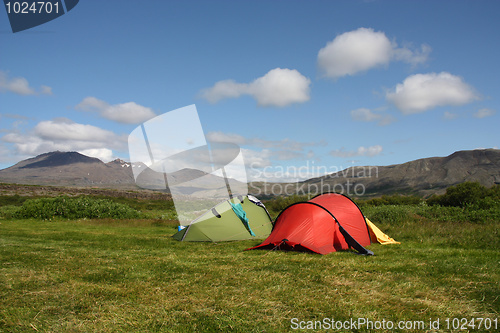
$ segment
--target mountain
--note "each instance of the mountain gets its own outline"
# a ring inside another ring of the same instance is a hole
[[[91,187],[132,188],[136,188],[131,168],[131,164],[120,160],[115,160],[106,164],[99,159],[86,156],[76,152],[63,152],[57,151],[39,155],[35,157],[20,162],[6,169],[0,170],[0,182],[7,183],[13,183],[35,185],[49,185],[68,186]]]
[[[327,191],[336,191],[352,196],[366,195],[371,196],[396,193],[414,194],[427,196],[436,193],[443,193],[447,187],[467,181],[476,181],[486,186],[500,184],[500,149],[485,149],[482,150],[458,151],[446,157],[437,157],[425,158],[401,164],[385,166],[356,166],[338,172],[296,183],[275,183],[253,182],[248,185],[250,193],[258,196],[302,194],[310,193],[314,194]],[[98,159],[86,156],[76,152],[61,152],[57,151],[40,155],[20,162],[15,165],[0,171],[0,182],[22,184],[131,189],[139,189],[135,182],[132,169],[146,166],[142,164],[133,164],[119,160],[105,163]],[[200,171],[185,169],[169,175],[170,181],[179,185],[189,180],[203,177],[200,188],[176,188],[188,195],[194,190],[199,191],[200,195],[215,195],[207,189],[217,186],[217,190],[224,190],[224,182],[217,176],[205,174]],[[138,180],[151,185],[150,189],[164,189],[164,176],[147,169]],[[237,181],[229,180],[232,187]]]
[[[155,172],[142,163],[129,163],[119,159],[106,163],[96,158],[89,157],[77,152],[63,152],[57,151],[39,155],[35,157],[20,162],[15,165],[0,171],[0,183],[10,183],[32,185],[44,185],[78,187],[109,188],[128,190],[149,189],[168,193],[172,190],[173,194],[188,195],[200,197],[221,197],[227,194],[226,183],[223,178],[197,170],[189,169],[183,169],[172,173],[167,176],[170,189],[166,189],[165,183],[167,179],[163,173]],[[247,185],[232,179],[228,179],[231,188],[246,188]],[[134,168],[142,169],[136,181],[134,178]],[[196,179],[195,183],[189,182]]]
[[[311,189],[320,188],[324,190],[345,190],[350,189],[352,195],[360,194],[365,195],[377,195],[397,193],[425,195],[436,193],[443,193],[447,187],[468,181],[478,182],[485,186],[489,187],[495,184],[500,184],[500,149],[485,149],[482,150],[458,151],[446,157],[439,157],[425,158],[401,164],[375,167],[371,166],[352,167],[336,173],[321,177],[310,179],[301,183],[301,188]]]

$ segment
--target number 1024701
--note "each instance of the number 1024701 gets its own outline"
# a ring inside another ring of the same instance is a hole
[[[59,2],[42,1],[26,2],[22,2],[17,1],[13,2],[6,2],[5,4],[8,14],[14,13],[15,14],[44,14],[59,13],[60,8],[59,7]]]
[[[444,321],[445,324],[443,328],[445,329],[460,330],[477,330],[475,329],[484,330],[482,329],[491,330],[498,330],[499,326],[498,325],[498,319],[496,318],[490,319],[492,318],[474,318],[470,319],[464,318],[446,318]]]

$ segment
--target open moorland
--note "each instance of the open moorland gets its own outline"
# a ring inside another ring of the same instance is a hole
[[[445,195],[424,200],[417,197],[389,196],[358,202],[365,215],[381,229],[402,244],[395,245],[370,245],[376,256],[362,256],[349,252],[336,252],[324,256],[306,253],[255,250],[244,250],[261,242],[254,240],[219,243],[195,243],[179,242],[169,237],[176,232],[175,211],[171,201],[164,199],[150,199],[100,195],[52,196],[4,194],[0,196],[0,332],[230,332],[348,331],[361,332],[386,331],[392,327],[394,331],[498,331],[500,324],[500,201],[498,188],[486,189],[477,184],[467,184],[450,189]],[[265,202],[274,217],[291,202],[307,199],[300,197],[279,197]]]

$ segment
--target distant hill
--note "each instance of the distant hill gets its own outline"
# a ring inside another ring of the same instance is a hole
[[[385,166],[378,166],[352,167],[330,175],[311,179],[301,183],[302,188],[312,188],[319,187],[324,189],[322,190],[346,188],[349,183],[352,195],[357,186],[358,191],[364,191],[364,195],[377,195],[399,193],[407,194],[428,195],[435,193],[443,193],[447,187],[468,181],[478,182],[485,186],[489,187],[495,184],[500,184],[500,149],[486,149],[483,150],[458,151],[446,157],[439,157],[425,158],[400,164]]]
[[[39,155],[35,157],[20,162],[8,168],[0,170],[0,183],[32,185],[46,185],[55,186],[105,188],[129,190],[149,189],[169,193],[170,189],[166,188],[164,174],[155,172],[142,163],[129,163],[119,159],[106,163],[96,158],[89,157],[77,152],[63,152],[57,151]],[[204,197],[213,197],[217,198],[227,194],[226,184],[223,178],[208,174],[202,171],[189,169],[183,169],[168,175],[168,181],[171,186],[176,185],[174,193]],[[240,188],[247,185],[229,178],[229,185]],[[144,168],[137,180],[137,185],[134,179],[133,168]],[[181,186],[194,179],[199,179],[195,187],[187,185]]]
[[[385,166],[359,166],[346,169],[339,172],[297,183],[271,183],[255,182],[249,184],[249,192],[257,196],[268,195],[288,195],[296,193],[303,194],[310,192],[314,194],[324,191],[335,191],[354,196],[361,195],[372,196],[397,193],[425,195],[444,192],[447,187],[467,181],[476,181],[488,187],[500,183],[500,149],[486,149],[483,150],[458,151],[446,157],[437,157],[425,158],[401,164]],[[13,183],[20,184],[129,189],[139,189],[134,180],[132,167],[146,167],[142,164],[132,164],[118,159],[108,163],[76,152],[61,152],[57,151],[43,154],[20,162],[15,165],[0,171],[0,183]],[[182,170],[174,174],[172,180],[179,183],[202,176],[201,171],[189,170]],[[200,194],[213,195],[213,192],[202,192],[215,183],[221,183],[217,176],[208,176],[206,187],[201,189]],[[149,181],[153,184],[152,188],[162,189],[163,176],[152,175]],[[149,177],[148,173],[143,175]]]
[[[98,164],[103,162],[96,158],[89,157],[76,152],[61,152],[57,151],[57,152],[42,154],[34,158],[26,160],[16,165],[21,169],[41,168],[46,167],[54,167],[80,163],[91,164],[96,163]]]
[[[0,170],[0,182],[35,185],[47,185],[68,186],[91,187],[126,188],[136,188],[131,168],[131,164],[118,159],[108,163],[105,163],[98,159],[86,156],[76,152],[63,152],[57,151],[39,155],[35,157],[20,162],[6,169]]]

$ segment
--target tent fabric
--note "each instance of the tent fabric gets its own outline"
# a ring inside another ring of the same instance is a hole
[[[309,251],[321,254],[325,254],[342,250],[355,249],[359,254],[371,255],[374,253],[364,248],[371,244],[369,230],[364,216],[358,206],[350,199],[342,194],[332,193],[327,193],[315,197],[307,202],[301,202],[290,205],[279,214],[274,224],[271,234],[259,245],[249,249],[274,249],[304,251]]]
[[[371,242],[367,225],[363,214],[357,205],[348,197],[337,193],[324,193],[326,194],[319,195],[308,201],[317,203],[324,207],[335,216],[335,217],[346,231],[363,246],[370,245]]]
[[[207,241],[212,242],[242,240],[255,238],[262,239],[268,237],[272,229],[272,221],[265,208],[250,200],[245,196],[239,196],[222,202],[218,204],[193,221],[185,228],[173,235],[173,238],[180,241]],[[233,209],[233,205],[237,206],[241,206],[240,216],[245,215],[248,220],[248,228]]]
[[[246,215],[246,213],[242,207],[240,203],[236,204],[230,202],[232,208],[234,212],[241,221],[245,226],[251,235],[251,236],[255,237],[256,236],[254,232],[252,230],[249,224],[249,221]]]
[[[266,212],[269,217],[269,219],[271,219],[270,215],[267,209],[263,203],[258,199],[255,197],[251,195],[247,195],[247,198],[252,202],[258,206],[262,207]]]
[[[402,244],[399,242],[395,241],[395,240],[384,233],[374,224],[367,218],[365,218],[366,222],[368,226],[371,240],[372,243],[378,243],[383,245],[392,244]]]

